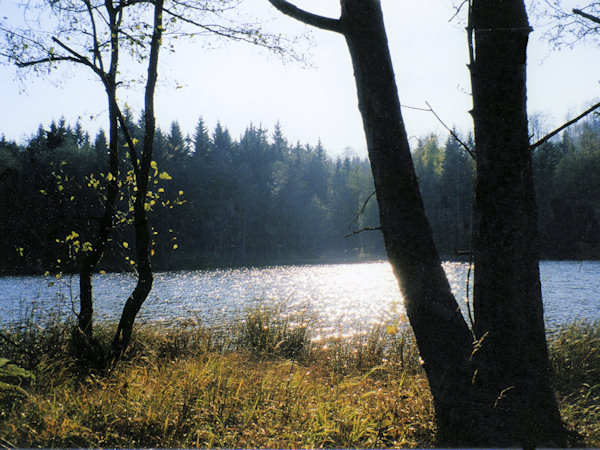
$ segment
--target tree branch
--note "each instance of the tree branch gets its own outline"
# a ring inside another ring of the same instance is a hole
[[[451,135],[465,150],[474,160],[475,158],[475,152],[465,143],[456,135],[456,133],[445,124],[433,109],[428,102],[425,102],[429,109],[428,109],[442,125]]]
[[[343,27],[340,19],[336,19],[328,18],[310,13],[299,8],[285,0],[268,0],[274,7],[284,14],[304,23],[321,29],[342,33],[343,33]]]
[[[381,227],[364,227],[364,228],[354,231],[344,236],[347,238],[363,232],[366,231],[381,231]]]
[[[129,128],[119,105],[116,105],[116,110],[121,130],[125,138],[130,155],[130,160],[132,164],[136,180],[140,180],[141,176],[140,165],[140,160],[138,156],[136,147],[132,137],[129,131]]]
[[[533,144],[530,145],[530,150],[532,151],[543,144],[566,128],[572,125],[580,120],[600,107],[600,103],[597,103],[573,119],[567,122],[553,131],[542,138]]]
[[[99,43],[97,33],[97,29],[92,4],[91,6],[90,0],[85,0],[84,2],[87,8],[92,28],[92,36],[94,47],[94,64],[98,63],[101,70],[104,71],[103,59],[100,50]]]
[[[373,196],[376,195],[376,191],[372,191],[368,196],[363,203],[363,204],[359,211],[356,215],[351,224],[357,223],[360,217],[364,212],[365,211],[368,204],[368,203]]]
[[[67,61],[75,63],[80,63],[82,62],[73,57],[65,56],[50,56],[50,57],[33,60],[27,61],[23,61],[15,62],[15,65],[20,68],[24,68],[41,64],[54,62]]]
[[[572,9],[573,13],[589,20],[598,24],[600,24],[600,18],[587,13],[579,9]]]
[[[106,83],[106,74],[99,67],[94,64],[86,57],[75,51],[55,37],[51,37],[53,41],[67,52],[73,55],[73,60],[88,67],[97,74],[103,83]]]
[[[452,22],[460,13],[462,9],[465,4],[468,4],[469,0],[463,0],[461,4],[457,7],[455,7],[455,11],[451,18],[447,21],[449,22]]]

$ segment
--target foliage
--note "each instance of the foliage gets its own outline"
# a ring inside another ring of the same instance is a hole
[[[167,134],[158,129],[148,204],[154,242],[153,264],[159,269],[192,268],[231,264],[276,263],[383,255],[382,240],[378,232],[364,232],[345,239],[349,232],[379,225],[376,201],[372,198],[361,215],[356,215],[372,192],[372,179],[367,162],[357,157],[329,158],[321,145],[289,145],[279,125],[270,137],[265,129],[250,126],[237,142],[221,123],[210,134],[201,118],[193,137],[186,137],[175,121]],[[77,256],[84,250],[101,210],[101,201],[107,181],[103,168],[107,137],[102,131],[92,140],[79,125],[69,126],[63,120],[39,128],[24,147],[0,138],[0,193],[5,200],[0,205],[0,231],[5,238],[0,243],[0,271],[5,273],[66,272],[74,270]],[[533,160],[539,220],[543,257],[590,259],[600,257],[596,236],[600,231],[599,211],[600,129],[597,117],[592,117],[563,134],[560,140],[548,142],[534,151]],[[414,154],[422,193],[437,244],[445,256],[470,249],[473,161],[450,137],[442,148],[432,136],[422,140]],[[102,263],[102,270],[129,270],[135,238],[126,226],[132,219],[133,172],[124,170],[119,181],[124,194],[120,199],[116,234]],[[129,111],[125,114],[134,139],[141,139],[141,131]],[[122,142],[123,158],[128,150]],[[159,209],[167,209],[169,214],[160,214]],[[77,239],[67,239],[77,233]]]
[[[0,401],[3,402],[8,399],[10,401],[11,397],[27,396],[27,392],[20,386],[29,384],[35,380],[35,375],[32,373],[16,365],[10,363],[8,359],[4,358],[0,358]]]
[[[193,139],[185,137],[175,121],[169,134],[157,131],[155,163],[148,206],[169,209],[169,215],[149,211],[154,235],[154,265],[160,269],[252,263],[301,261],[365,255],[384,256],[379,233],[365,232],[345,239],[349,231],[378,226],[376,201],[369,201],[363,215],[356,215],[372,191],[372,181],[367,162],[358,158],[329,159],[320,145],[290,146],[278,126],[269,140],[266,130],[250,126],[238,142],[232,139],[227,129],[218,123],[211,136],[201,119]],[[107,139],[102,131],[92,141],[79,125],[69,126],[62,120],[36,132],[25,147],[0,139],[0,191],[3,196],[0,230],[5,238],[0,244],[1,270],[6,273],[74,271],[73,255],[90,240],[89,226],[99,214],[106,177],[102,168]],[[600,229],[598,201],[599,135],[598,118],[590,118],[556,140],[536,149],[533,162],[538,204],[538,222],[542,239],[543,256],[553,258],[597,258],[600,253],[595,237]],[[421,190],[438,245],[445,256],[469,249],[473,171],[473,162],[452,138],[442,148],[428,137],[415,152]],[[120,244],[133,242],[132,232],[122,227],[131,221],[132,172],[124,172],[120,181],[123,191],[116,223],[121,224],[103,262],[103,270],[128,270],[132,250]],[[127,112],[134,138],[141,138],[141,133]],[[79,239],[66,240],[75,231]],[[420,151],[428,145],[429,152]]]

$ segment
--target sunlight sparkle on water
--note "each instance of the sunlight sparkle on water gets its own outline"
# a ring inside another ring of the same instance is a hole
[[[333,264],[227,269],[157,273],[152,292],[140,311],[139,320],[174,324],[184,320],[206,325],[232,325],[232,319],[242,318],[249,307],[281,305],[285,314],[307,314],[312,319],[311,327],[316,335],[355,335],[365,331],[374,324],[389,324],[402,319],[404,312],[401,296],[390,266],[386,261],[355,264]],[[599,320],[600,262],[542,261],[540,265],[546,323],[551,326],[578,320]],[[78,276],[66,277],[58,281],[51,277],[0,277],[0,324],[17,321],[51,310],[60,315],[73,317],[72,309],[77,307]],[[135,285],[136,279],[132,274],[114,274],[94,275],[95,310],[97,319],[116,321],[129,294]],[[465,314],[466,281],[468,263],[446,262],[444,268],[461,309]]]

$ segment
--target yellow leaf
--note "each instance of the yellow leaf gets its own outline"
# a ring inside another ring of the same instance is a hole
[[[100,270],[99,273],[103,275],[106,274],[106,271],[102,270]]]
[[[153,248],[151,251],[151,256],[154,256],[155,255],[155,251]]]
[[[165,192],[163,188],[159,188],[158,191],[160,193],[164,193]]]
[[[135,146],[139,141],[137,138],[133,138],[132,141]]]
[[[163,171],[163,172],[160,173],[159,178],[165,180],[172,180],[172,178],[168,173]]]
[[[395,326],[393,325],[389,325],[386,327],[386,331],[389,335],[393,335],[397,334],[398,330],[399,329]]]
[[[151,168],[156,170],[157,169],[157,165],[156,161],[151,161],[151,165],[150,163]]]
[[[173,247],[174,250],[178,248],[178,245],[176,244],[174,244]]]
[[[115,178],[112,173],[108,173],[107,178],[108,181],[111,181],[115,179]]]
[[[180,189],[179,194],[180,196],[184,194],[185,193],[181,190]]]
[[[129,246],[130,245],[126,242],[124,242],[122,243],[123,247],[127,249]]]

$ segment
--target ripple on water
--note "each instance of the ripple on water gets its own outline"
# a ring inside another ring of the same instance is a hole
[[[327,333],[345,333],[349,330],[359,330],[403,315],[402,298],[390,266],[386,261],[355,264],[333,264],[168,272],[156,274],[154,287],[140,314],[141,320],[168,322],[191,319],[206,324],[221,323],[239,315],[252,306],[284,303],[286,311],[302,311],[315,317],[317,326]],[[545,262],[540,263],[546,322],[551,326],[580,319],[595,320],[600,319],[600,303],[597,296],[600,291],[600,262]],[[76,276],[57,281],[49,277],[0,277],[0,320],[5,323],[23,316],[34,308],[44,311],[50,304],[62,314],[70,314],[72,304],[76,304],[78,280]],[[130,274],[106,274],[93,276],[97,318],[116,320],[127,297],[135,285],[136,279]],[[467,263],[445,262],[444,268],[461,308],[465,312]]]

